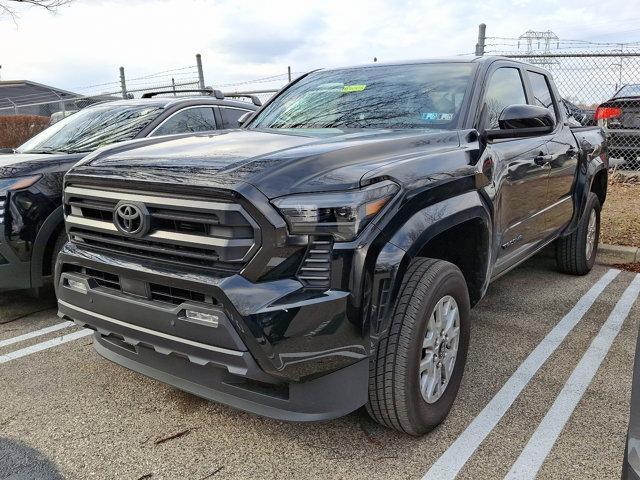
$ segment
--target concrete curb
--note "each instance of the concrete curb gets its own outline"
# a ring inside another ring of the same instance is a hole
[[[635,247],[601,244],[598,248],[597,262],[606,265],[640,262],[640,248]]]

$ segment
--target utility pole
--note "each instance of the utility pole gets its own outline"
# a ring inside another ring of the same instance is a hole
[[[127,99],[127,91],[126,84],[124,67],[121,66],[119,70],[120,70],[120,77],[121,89],[122,97],[123,99]]]
[[[199,83],[199,88],[203,90],[205,89],[205,84],[203,71],[201,54],[196,54],[197,69],[198,73]]]
[[[478,41],[476,45],[475,52],[476,56],[483,56],[485,52],[486,32],[486,24],[480,23],[478,29]]]
[[[292,67],[288,66],[288,82],[290,83],[292,81],[291,68]]]

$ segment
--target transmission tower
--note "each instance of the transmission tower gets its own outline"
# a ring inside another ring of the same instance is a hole
[[[549,30],[545,31],[537,31],[529,30],[518,37],[518,48],[520,48],[521,44],[525,44],[527,49],[527,55],[542,54],[550,54],[552,46],[559,49],[559,37],[553,32]],[[535,63],[544,66],[548,68],[556,62],[550,58],[531,58],[529,63]]]

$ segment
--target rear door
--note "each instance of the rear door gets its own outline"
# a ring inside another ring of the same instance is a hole
[[[530,103],[547,108],[556,119],[557,124],[553,133],[539,138],[546,142],[548,154],[540,168],[547,170],[549,178],[545,212],[545,237],[553,236],[568,224],[572,218],[574,206],[572,195],[578,162],[578,154],[577,143],[561,111],[557,96],[553,90],[552,83],[544,71],[538,71],[534,69],[527,69],[526,73],[530,94]]]
[[[546,206],[548,175],[548,170],[540,167],[537,159],[547,155],[546,143],[548,139],[537,137],[492,140],[488,143],[480,160],[480,165],[493,164],[493,182],[487,187],[487,194],[493,199],[496,210],[494,238],[496,263],[495,274],[499,273],[524,258],[539,246],[543,242],[545,231],[544,210]],[[523,70],[510,64],[497,63],[488,74],[481,107],[480,129],[499,129],[498,119],[503,109],[511,104],[528,104]]]

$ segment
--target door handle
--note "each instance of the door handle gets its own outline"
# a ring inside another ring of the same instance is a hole
[[[538,165],[543,167],[547,165],[553,160],[553,156],[551,155],[539,155],[535,157],[534,158],[534,162]]]

